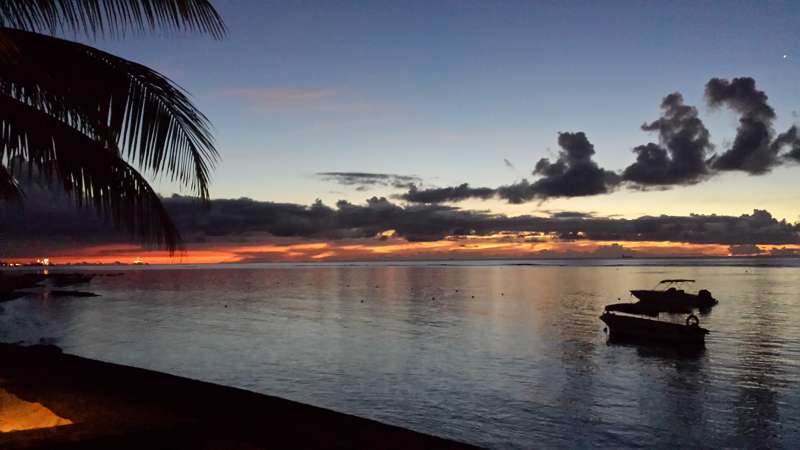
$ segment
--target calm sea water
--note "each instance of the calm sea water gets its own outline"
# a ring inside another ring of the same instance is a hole
[[[681,447],[794,448],[800,440],[800,270],[796,260],[683,261],[631,261],[620,267],[617,261],[564,262],[559,265],[511,265],[520,263],[305,265],[264,265],[169,269],[124,270],[121,277],[98,277],[87,287],[102,297],[77,299],[30,297],[0,304],[0,340],[52,341],[69,353],[143,367],[275,395],[494,448],[569,447]],[[701,317],[701,324],[711,330],[704,353],[687,355],[656,348],[609,344],[598,317],[605,304],[628,298],[629,288],[649,288],[662,278],[695,278],[721,301],[710,315]]]

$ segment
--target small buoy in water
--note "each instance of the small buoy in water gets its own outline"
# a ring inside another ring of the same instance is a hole
[[[362,298],[361,303],[364,303],[364,301]]]
[[[435,296],[434,296],[430,298],[432,299],[430,300],[435,300]]]
[[[474,299],[476,297],[473,295],[470,297]]]
[[[501,292],[501,296],[504,296],[504,293]]]
[[[226,308],[228,308],[228,305],[226,304],[223,306]]]

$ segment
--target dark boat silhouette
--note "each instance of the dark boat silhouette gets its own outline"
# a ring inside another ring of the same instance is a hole
[[[667,322],[624,314],[618,314],[610,311],[608,306],[600,318],[608,327],[610,338],[643,342],[654,342],[689,347],[704,347],[705,337],[710,331],[699,326],[699,319],[692,313],[686,319],[685,324],[671,322]]]
[[[719,302],[706,290],[701,290],[695,295],[676,288],[675,284],[694,282],[694,280],[682,279],[661,280],[658,285],[666,285],[667,289],[655,290],[632,290],[631,294],[640,300],[635,303],[619,303],[606,306],[600,318],[608,327],[610,337],[646,341],[654,341],[682,346],[703,346],[708,330],[699,326],[699,318],[692,313],[696,308],[703,313]],[[680,323],[655,320],[647,317],[657,318],[661,313],[687,315],[685,323]]]
[[[696,280],[684,279],[667,279],[659,282],[655,288],[650,290],[632,290],[629,292],[643,303],[651,305],[656,308],[662,308],[667,309],[675,307],[698,308],[704,309],[710,308],[718,303],[712,296],[708,290],[702,289],[696,294],[689,293],[675,287],[685,283],[694,283]],[[657,288],[663,285],[662,289]]]

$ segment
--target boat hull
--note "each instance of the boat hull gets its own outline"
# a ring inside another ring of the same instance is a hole
[[[660,313],[685,314],[691,314],[692,308],[677,304],[659,305],[640,301],[636,303],[622,303],[607,305],[604,309],[609,312],[619,312],[628,314],[643,315],[653,317],[658,317]]]
[[[709,295],[700,295],[687,293],[683,291],[677,290],[658,291],[656,290],[631,290],[631,294],[642,302],[656,306],[670,307],[671,306],[689,308],[710,308],[719,302]]]
[[[645,341],[651,341],[684,346],[700,346],[704,345],[707,329],[694,325],[687,325],[665,322],[649,319],[622,315],[605,312],[600,318],[608,327],[610,338],[624,338]]]

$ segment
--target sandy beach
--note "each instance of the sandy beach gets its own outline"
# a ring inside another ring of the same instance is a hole
[[[107,363],[65,354],[53,346],[24,347],[0,343],[0,389],[6,394],[0,397],[0,408],[23,408],[27,414],[42,417],[51,427],[0,433],[0,449],[62,448],[241,449],[272,448],[440,448],[444,449],[473,448],[468,445],[333,411],[247,391],[136,368]]]

